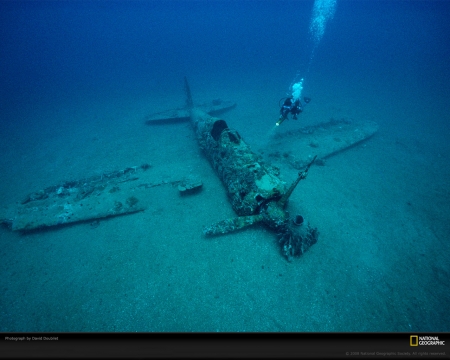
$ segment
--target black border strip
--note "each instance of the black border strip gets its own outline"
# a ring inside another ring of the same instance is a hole
[[[160,358],[330,358],[443,358],[450,359],[448,343],[450,339],[449,333],[0,333],[0,358],[18,359],[23,358],[131,358],[151,359]],[[415,335],[438,337],[440,341],[445,341],[445,346],[410,346],[410,337]]]

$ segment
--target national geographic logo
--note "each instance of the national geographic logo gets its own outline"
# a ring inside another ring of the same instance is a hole
[[[411,335],[410,338],[410,346],[425,346],[430,345],[437,346],[435,345],[441,346],[445,346],[445,341],[441,340],[440,341],[438,336],[425,336]]]

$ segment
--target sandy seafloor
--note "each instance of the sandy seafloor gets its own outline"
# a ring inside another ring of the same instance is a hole
[[[234,215],[223,186],[199,148],[189,123],[150,127],[142,121],[147,114],[183,104],[182,77],[175,74],[164,83],[150,84],[147,91],[128,92],[108,88],[22,110],[20,119],[5,129],[0,148],[0,202],[2,210],[12,206],[31,192],[65,181],[148,163],[153,166],[148,170],[155,182],[176,180],[191,174],[199,175],[205,184],[199,194],[181,197],[176,187],[170,185],[147,189],[151,205],[145,212],[104,220],[95,229],[88,223],[23,234],[0,228],[0,331],[142,331],[147,332],[302,331],[449,331],[450,280],[450,186],[450,160],[448,86],[438,74],[427,84],[408,71],[387,70],[383,77],[365,70],[355,72],[352,67],[320,69],[320,59],[327,57],[317,52],[318,63],[305,80],[305,94],[313,98],[297,122],[286,122],[276,130],[281,132],[339,117],[377,121],[379,132],[367,142],[327,159],[325,166],[314,166],[292,195],[288,210],[301,214],[320,230],[319,241],[306,253],[290,263],[281,255],[274,233],[261,225],[220,237],[204,238],[202,227]],[[192,93],[197,102],[220,98],[236,101],[238,106],[222,116],[257,151],[267,151],[271,129],[278,116],[277,102],[292,71],[285,68],[281,77],[276,67],[269,71],[226,72],[190,73]],[[280,163],[281,176],[288,184],[296,178],[297,170]],[[440,72],[434,66],[427,74]]]

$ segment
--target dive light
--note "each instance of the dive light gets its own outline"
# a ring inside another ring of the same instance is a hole
[[[276,126],[278,126],[286,119],[284,117],[280,117],[280,119],[276,122]]]

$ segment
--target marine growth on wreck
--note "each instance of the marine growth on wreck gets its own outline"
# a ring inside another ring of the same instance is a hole
[[[245,142],[236,130],[229,128],[225,120],[213,117],[194,106],[188,82],[185,77],[185,89],[187,96],[187,105],[192,123],[200,146],[223,183],[232,206],[238,217],[220,221],[207,227],[203,231],[205,235],[215,235],[228,233],[261,222],[276,232],[283,253],[289,260],[304,253],[310,246],[316,243],[319,235],[318,230],[308,223],[296,221],[296,216],[292,220],[286,209],[287,201],[300,180],[305,179],[309,169],[315,158],[308,164],[304,171],[300,172],[297,178],[289,188],[280,180],[278,169],[264,163],[251,149]]]

